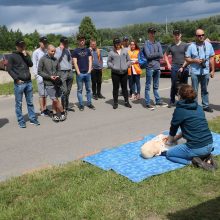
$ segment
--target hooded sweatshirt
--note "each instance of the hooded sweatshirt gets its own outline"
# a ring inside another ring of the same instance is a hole
[[[31,81],[31,76],[29,68],[33,66],[33,64],[29,55],[25,56],[21,53],[17,51],[15,51],[9,56],[8,61],[8,66],[7,68],[8,72],[15,82],[18,80],[21,80],[25,82],[30,81]]]
[[[113,73],[118,74],[123,74],[127,73],[127,71],[130,66],[131,62],[130,63],[130,58],[126,49],[122,48],[120,54],[118,54],[116,50],[113,50],[109,52],[108,59],[107,63],[109,68],[111,69]]]
[[[171,121],[170,133],[170,136],[175,136],[179,127],[180,127],[182,131],[183,139],[184,137],[187,141],[186,145],[190,148],[201,148],[209,144],[213,143],[213,141],[211,133],[208,127],[208,125],[204,112],[202,108],[196,101],[190,102],[186,100],[181,100],[177,102],[176,109],[174,110],[173,117]]]

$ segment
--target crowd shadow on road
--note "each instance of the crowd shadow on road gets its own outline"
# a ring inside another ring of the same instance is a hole
[[[29,120],[28,114],[26,114],[22,117],[24,117],[24,121],[26,122],[30,121]],[[41,114],[40,113],[36,113],[36,117],[38,118]]]
[[[195,206],[188,209],[178,211],[174,213],[169,213],[166,217],[170,220],[183,220],[190,219],[188,220],[207,219],[219,219],[220,213],[220,208],[219,210],[220,204],[220,197],[216,197],[218,198],[213,199]]]
[[[1,119],[0,120],[0,128],[1,128],[7,124],[8,122],[9,124],[9,120],[7,118],[3,118]]]

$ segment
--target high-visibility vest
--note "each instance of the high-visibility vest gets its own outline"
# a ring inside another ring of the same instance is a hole
[[[139,50],[135,50],[133,51],[129,50],[128,53],[130,57],[131,60],[137,60],[138,62],[138,55],[140,51]],[[140,75],[142,73],[142,69],[140,67],[139,63],[134,63],[136,64],[132,64],[132,65],[138,75]],[[129,67],[128,70],[128,75],[131,75],[132,73],[132,69],[131,69],[132,67]]]
[[[100,49],[96,48],[96,50],[98,57],[99,62],[101,62],[101,53]],[[91,47],[89,48],[90,50],[94,61],[93,53],[93,50]]]

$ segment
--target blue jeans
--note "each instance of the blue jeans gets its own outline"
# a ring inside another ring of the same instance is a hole
[[[141,86],[140,83],[140,75],[136,75],[132,74],[131,78],[132,76],[132,94],[136,94],[134,93],[138,92],[136,93],[140,95]]]
[[[209,98],[207,89],[209,81],[209,74],[203,75],[196,75],[192,73],[191,72],[191,76],[192,86],[197,93],[198,95],[198,87],[200,82],[201,87],[201,91],[202,103],[203,108],[207,108],[209,105]]]
[[[171,72],[171,82],[170,99],[170,103],[175,103],[175,97],[177,93],[177,81],[180,84],[187,84],[188,82],[188,72],[189,72],[188,68],[185,68],[183,72],[182,73],[181,78],[178,78],[178,70],[179,70],[181,66],[179,65],[172,65]]]
[[[33,102],[33,92],[32,83],[31,81],[29,82],[22,83],[20,84],[14,83],[15,104],[15,110],[17,118],[19,125],[22,125],[26,123],[22,114],[22,104],[23,94],[25,95],[27,106],[28,114],[30,121],[35,121],[36,119],[36,117]]]
[[[186,144],[181,144],[169,149],[166,153],[166,155],[167,159],[173,162],[187,165],[190,164],[193,157],[204,156],[208,155],[213,151],[213,147],[212,144],[210,144],[204,147],[193,149],[189,148]]]
[[[157,70],[149,69],[147,67],[146,72],[146,76],[145,93],[145,100],[147,105],[151,104],[150,103],[150,90],[152,78],[153,78],[153,91],[155,99],[156,104],[160,102],[160,97],[158,92],[159,86],[160,72],[161,74],[160,70]]]
[[[76,74],[77,87],[77,96],[79,103],[80,106],[83,106],[83,97],[82,93],[83,89],[83,81],[85,84],[87,99],[87,105],[90,105],[91,103],[91,74],[89,73],[81,73],[79,74],[80,75]]]

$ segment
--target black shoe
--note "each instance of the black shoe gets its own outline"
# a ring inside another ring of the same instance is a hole
[[[159,102],[155,104],[157,105],[155,106],[160,107],[168,107],[168,104],[163,102]]]
[[[118,103],[114,103],[113,105],[113,109],[117,109],[118,107]]]
[[[62,115],[59,117],[60,122],[61,121],[65,121],[67,118],[67,112],[65,112],[60,114]]]
[[[201,161],[203,160],[199,157],[193,157],[192,160],[192,164],[196,167],[201,168],[208,171],[213,171],[214,169],[212,165],[208,163],[204,162],[206,161]]]
[[[171,108],[176,106],[175,103],[171,103],[166,107]]]
[[[153,106],[149,104],[145,106],[147,107],[146,108],[152,111],[155,110],[154,106]]]
[[[95,110],[95,106],[94,106],[91,104],[87,106],[89,108]]]
[[[82,105],[80,105],[79,108],[80,111],[83,111],[84,110],[84,106]]]
[[[73,108],[68,108],[70,107],[66,108],[66,111],[71,112],[69,111],[75,112],[75,109]]]
[[[102,99],[106,99],[105,98],[101,93],[100,95],[99,93],[98,98]]]
[[[204,158],[204,162],[211,164],[214,169],[217,169],[218,168],[218,164],[217,163],[214,159],[211,153],[208,157]]]
[[[125,106],[129,108],[133,108],[132,107],[129,102],[125,102]]]
[[[98,100],[98,96],[97,95],[93,95],[93,99],[96,100]]]
[[[202,109],[205,111],[211,113],[213,112],[213,109],[209,108],[211,107],[207,107]]]

